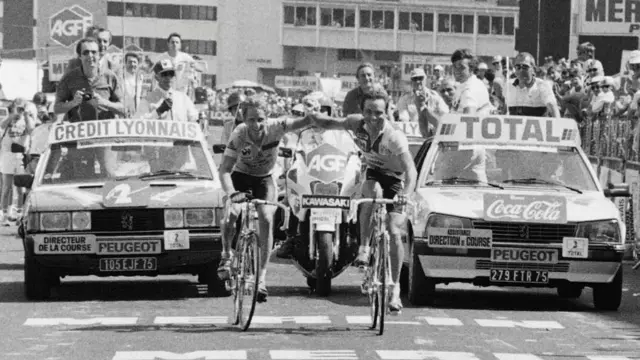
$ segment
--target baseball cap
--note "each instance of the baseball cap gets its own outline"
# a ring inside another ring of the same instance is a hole
[[[414,69],[413,69],[410,74],[410,78],[421,77],[426,77],[426,75],[423,69],[424,68],[419,67]]]
[[[434,70],[444,71],[444,69],[442,65],[436,65],[434,68]]]
[[[486,63],[482,62],[478,65],[477,69],[480,70],[488,70],[488,67]]]
[[[153,67],[154,74],[158,74],[169,71],[175,71],[173,64],[170,60],[166,59],[165,60],[161,60],[157,62],[156,63]]]
[[[297,104],[292,108],[292,112],[297,112],[304,113],[306,111],[305,107],[301,104]]]
[[[610,76],[606,76],[600,81],[600,85],[603,86],[609,86],[613,87],[614,85],[614,79]]]
[[[493,57],[492,63],[501,62],[503,58],[502,57],[501,55],[498,55]]]
[[[594,77],[593,77],[590,82],[590,86],[591,85],[598,83],[599,83],[604,80],[604,76],[599,75]]]

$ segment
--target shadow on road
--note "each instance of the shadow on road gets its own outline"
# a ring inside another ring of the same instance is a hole
[[[0,263],[0,271],[3,270],[23,270],[24,266],[23,263]]]

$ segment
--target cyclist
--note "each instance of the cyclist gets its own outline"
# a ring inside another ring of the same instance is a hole
[[[384,90],[376,90],[364,96],[363,114],[353,114],[344,119],[339,119],[320,114],[310,115],[316,126],[327,129],[339,129],[351,131],[355,134],[355,143],[363,153],[364,162],[367,167],[365,180],[362,186],[362,196],[366,198],[381,196],[388,199],[397,199],[400,206],[393,205],[387,206],[388,214],[387,223],[391,241],[390,251],[391,265],[392,295],[388,310],[397,314],[402,308],[399,280],[404,254],[402,235],[406,233],[406,217],[403,210],[408,197],[413,193],[416,184],[417,172],[409,148],[407,138],[403,132],[395,129],[386,114],[389,98]],[[360,246],[356,264],[368,264],[370,255],[370,242],[373,226],[371,222],[373,206],[369,204],[363,204],[359,215],[360,233]]]
[[[232,203],[240,203],[247,200],[247,191],[251,192],[254,198],[270,201],[277,201],[277,191],[273,174],[276,163],[280,142],[286,133],[296,131],[311,124],[310,118],[294,119],[289,118],[273,119],[267,119],[267,105],[263,100],[250,99],[242,104],[244,123],[237,126],[232,132],[224,154],[223,160],[219,170],[222,186],[228,197]],[[257,210],[259,218],[259,237],[260,257],[258,302],[266,302],[267,292],[265,280],[268,261],[273,241],[273,217],[275,210],[273,206],[258,206]],[[230,278],[231,250],[231,245],[236,229],[236,221],[240,212],[240,206],[232,204],[229,218],[223,224],[222,240],[223,247],[222,258],[218,271],[219,277],[224,280]]]

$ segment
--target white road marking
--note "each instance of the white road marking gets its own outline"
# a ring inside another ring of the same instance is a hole
[[[270,355],[272,360],[358,360],[358,356],[354,350],[270,350]]]
[[[587,359],[592,360],[631,360],[631,358],[625,356],[607,355],[597,355],[593,356],[586,356]]]
[[[515,346],[501,339],[497,338],[494,339],[486,340],[487,343],[493,343],[507,347],[513,349],[517,350],[518,348]]]
[[[179,324],[227,324],[229,319],[225,316],[202,316],[198,317],[155,317],[154,324],[162,325]]]
[[[347,323],[352,324],[371,324],[371,316],[346,316],[346,319]]]
[[[461,352],[437,351],[428,351],[418,350],[410,351],[400,350],[377,350],[376,352],[382,360],[480,360],[473,353]]]
[[[110,326],[123,325],[136,325],[138,318],[136,317],[98,317],[94,318],[83,319],[65,318],[28,318],[23,325],[30,326],[50,326],[69,325],[73,326],[84,325],[106,325]]]
[[[485,319],[475,319],[476,323],[481,326],[486,327],[502,327],[509,328],[520,327],[532,329],[565,329],[562,325],[555,321],[526,321],[528,320],[520,321],[507,320]]]
[[[116,352],[116,353],[112,360],[247,360],[247,352],[243,350],[233,350],[231,351],[219,350],[213,351],[197,351],[185,353],[176,353],[164,351],[138,351]]]
[[[424,319],[429,325],[438,326],[462,326],[463,324],[460,320],[455,318],[439,317],[421,317],[421,319]]]
[[[254,316],[252,320],[252,324],[281,324],[285,323],[306,324],[331,324],[331,319],[327,316]]]
[[[539,357],[532,354],[512,353],[494,353],[494,356],[499,360],[541,360],[543,359]]]

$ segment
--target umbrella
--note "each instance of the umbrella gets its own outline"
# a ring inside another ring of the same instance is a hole
[[[238,80],[231,83],[222,85],[217,87],[219,91],[220,90],[231,88],[249,88],[260,89],[264,91],[270,92],[274,92],[276,91],[272,88],[268,86],[251,81],[247,80]]]

